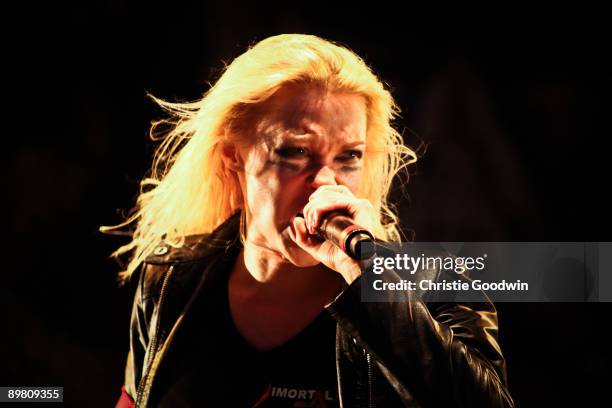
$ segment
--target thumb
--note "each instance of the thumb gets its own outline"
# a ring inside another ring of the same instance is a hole
[[[336,259],[342,251],[329,241],[322,241],[312,236],[308,232],[306,222],[303,218],[297,217],[294,220],[294,226],[296,233],[295,243],[299,244],[297,245],[316,259],[332,269],[337,270],[335,266],[338,260]]]
[[[314,258],[329,268],[339,273],[350,283],[361,273],[359,272],[355,273],[355,269],[359,271],[359,265],[345,254],[337,247],[329,241],[321,241],[311,236],[307,230],[306,222],[303,218],[298,217],[294,218],[295,240],[299,247],[309,254]]]
[[[295,241],[301,248],[305,250],[312,255],[316,255],[317,250],[319,249],[322,243],[318,240],[310,235],[308,231],[305,219],[301,217],[295,217],[294,220],[295,237]]]

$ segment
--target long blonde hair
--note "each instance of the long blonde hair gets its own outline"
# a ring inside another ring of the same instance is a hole
[[[132,241],[118,248],[111,256],[119,258],[122,254],[131,253],[127,268],[119,273],[119,282],[125,282],[138,266],[162,239],[174,246],[182,246],[186,235],[209,233],[243,206],[240,188],[236,177],[224,167],[220,152],[220,143],[228,140],[232,130],[242,124],[249,111],[265,102],[284,84],[299,83],[322,85],[331,90],[354,92],[364,96],[367,104],[367,123],[366,146],[362,183],[358,194],[370,201],[380,215],[373,234],[379,238],[389,241],[399,241],[398,217],[387,200],[393,177],[404,167],[416,161],[416,153],[404,145],[401,136],[390,124],[399,113],[399,108],[383,84],[360,57],[345,47],[312,35],[294,34],[282,34],[262,40],[232,61],[215,84],[197,102],[175,103],[151,97],[169,114],[169,118],[152,123],[150,134],[154,140],[163,130],[163,138],[155,153],[150,174],[142,180],[136,204],[124,221],[118,225],[101,227],[100,231],[110,234],[127,227]]]

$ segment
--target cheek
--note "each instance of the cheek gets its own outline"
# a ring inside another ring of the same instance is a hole
[[[344,174],[339,177],[339,184],[342,184],[348,187],[354,195],[358,195],[363,176],[363,168],[355,171],[349,172]]]
[[[249,172],[246,176],[247,204],[254,216],[258,216],[258,218],[274,218],[278,217],[282,218],[286,217],[285,212],[289,211],[301,197],[299,197],[305,190],[297,178],[285,169],[279,169],[271,166],[267,168],[263,167],[256,172]]]
[[[247,193],[249,197],[257,197],[264,198],[277,189],[279,184],[278,179],[274,173],[273,169],[269,165],[265,153],[259,149],[254,149],[249,156],[245,164],[245,173]]]
[[[274,201],[274,197],[278,194],[280,183],[272,177],[261,175],[251,175],[247,177],[247,195],[249,200],[248,204],[252,209],[259,210],[263,206],[267,206]]]

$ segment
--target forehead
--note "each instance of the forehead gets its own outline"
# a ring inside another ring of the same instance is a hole
[[[365,141],[366,133],[366,105],[364,97],[353,93],[341,92],[331,92],[315,87],[310,87],[303,85],[284,86],[272,97],[268,100],[262,113],[257,127],[259,132],[263,131],[263,136],[279,136],[279,134],[300,135],[320,139],[335,140],[349,142]]]

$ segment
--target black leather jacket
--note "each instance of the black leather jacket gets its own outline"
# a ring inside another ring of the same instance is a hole
[[[361,302],[362,276],[346,287],[326,309],[336,319],[336,366],[340,407],[514,407],[506,386],[505,362],[497,341],[498,326],[495,307],[483,293],[482,302],[468,304],[425,302],[425,293],[386,291],[387,301],[373,303]],[[238,237],[239,213],[230,218],[211,234],[189,237],[184,248],[173,248],[162,243],[131,278],[135,293],[131,319],[130,345],[125,374],[125,390],[136,401],[136,407],[198,405],[197,396],[201,389],[201,382],[183,374],[189,370],[189,348],[185,345],[195,320],[202,320],[202,315],[193,316],[194,305],[204,299],[213,282],[225,273],[229,273],[240,244]],[[385,281],[400,281],[395,271],[386,271],[379,277]],[[433,279],[441,279],[439,270],[421,270]]]

